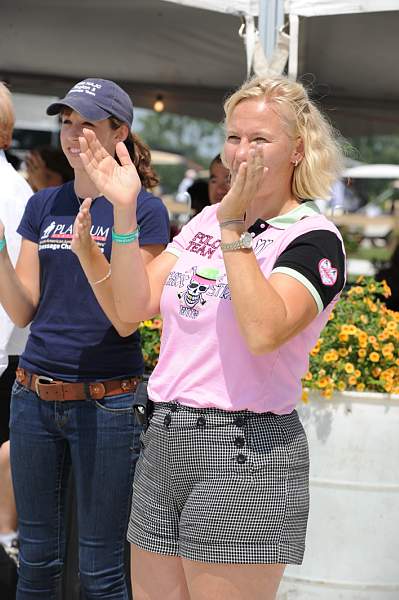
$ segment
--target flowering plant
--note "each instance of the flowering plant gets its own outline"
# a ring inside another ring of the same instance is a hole
[[[159,318],[155,318],[141,322],[138,328],[141,336],[141,344],[146,372],[151,372],[157,364],[160,348],[160,340],[162,328],[162,320]]]
[[[317,343],[311,352],[309,370],[303,380],[304,391],[303,398],[306,402],[309,389],[318,389],[324,397],[331,397],[334,390],[369,391],[383,392],[399,394],[399,313],[388,309],[380,298],[390,296],[390,289],[385,282],[376,282],[373,278],[361,276],[355,285],[343,293]]]

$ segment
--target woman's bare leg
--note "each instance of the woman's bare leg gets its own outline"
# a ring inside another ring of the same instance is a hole
[[[275,600],[277,590],[285,569],[285,565],[279,564],[266,565],[262,564],[234,564],[204,563],[183,559],[183,565],[188,587],[190,600]]]
[[[181,559],[178,557],[161,555],[143,550],[132,544],[131,549],[131,569],[132,587],[134,600],[190,600]]]

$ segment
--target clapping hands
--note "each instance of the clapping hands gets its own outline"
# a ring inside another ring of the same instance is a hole
[[[138,194],[141,188],[141,182],[136,169],[123,142],[119,142],[116,146],[116,154],[120,162],[120,165],[115,158],[110,155],[100,142],[93,131],[88,129],[83,129],[83,135],[79,139],[81,154],[80,154],[83,165],[87,173],[99,192],[103,195],[116,207],[123,208],[136,207],[136,202]]]

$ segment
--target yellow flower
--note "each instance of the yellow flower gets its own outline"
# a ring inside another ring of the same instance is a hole
[[[354,372],[354,365],[351,363],[346,363],[344,368],[345,368],[346,373],[348,373],[349,374]]]
[[[385,345],[382,350],[382,355],[389,360],[392,360],[393,358],[393,356],[391,348],[387,348]]]
[[[307,382],[308,381],[312,380],[312,376],[313,377],[311,372],[309,371],[308,371],[305,376],[304,378]]]
[[[356,295],[362,296],[364,292],[363,288],[360,286],[355,286],[351,288],[348,293],[349,296]]]
[[[379,367],[374,367],[371,371],[372,374],[374,378],[378,378],[380,375],[382,371],[383,370]]]
[[[346,333],[339,333],[338,337],[339,341],[343,342],[347,342],[349,338],[348,334]]]
[[[367,316],[363,314],[360,317],[361,322],[365,324],[368,324],[369,320]]]
[[[355,375],[351,375],[348,379],[348,383],[353,386],[357,384],[357,377],[356,379]]]
[[[307,389],[303,389],[302,392],[302,400],[304,403],[308,403],[309,399],[309,391]]]
[[[380,355],[376,352],[371,352],[369,356],[369,359],[373,362],[378,362],[380,359]]]
[[[338,390],[340,391],[344,391],[346,389],[346,385],[344,381],[340,380],[337,385]]]
[[[335,350],[331,350],[327,352],[326,352],[323,357],[323,361],[328,362],[332,362],[337,360],[338,358],[338,354]]]
[[[377,338],[373,335],[372,335],[368,337],[368,341],[372,344],[376,343],[377,342]]]
[[[387,298],[391,296],[391,290],[386,281],[384,279],[383,282],[383,296]]]
[[[319,388],[324,388],[328,385],[329,381],[330,380],[326,377],[322,377],[322,378],[318,380],[317,384]]]
[[[356,391],[361,392],[363,392],[365,388],[365,384],[363,383],[358,383],[356,386]]]
[[[358,369],[356,369],[354,373],[355,377],[359,378],[361,375],[361,371]]]
[[[348,354],[349,353],[347,349],[343,347],[342,347],[338,349],[338,354],[342,357],[346,357]]]
[[[365,357],[367,353],[365,349],[362,348],[358,350],[358,355],[360,358],[364,358]]]

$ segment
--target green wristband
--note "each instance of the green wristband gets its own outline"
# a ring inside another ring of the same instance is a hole
[[[112,228],[112,241],[119,244],[129,244],[137,240],[139,236],[139,232],[140,228],[138,225],[137,228],[132,232],[125,234],[117,234],[114,230],[114,228]]]
[[[0,252],[1,252],[5,249],[6,245],[6,241],[7,240],[4,239],[0,240]]]

